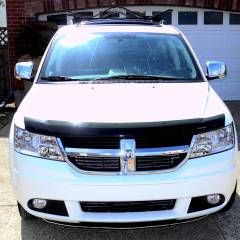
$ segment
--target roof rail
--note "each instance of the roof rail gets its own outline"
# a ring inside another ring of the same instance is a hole
[[[110,7],[101,13],[96,14],[92,17],[83,17],[78,14],[79,13],[70,12],[70,13],[73,17],[73,23],[76,24],[128,24],[133,24],[154,25],[160,25],[164,23],[164,14],[168,12],[172,12],[174,10],[170,9],[166,10],[152,16],[141,16],[141,15],[122,6],[113,6],[115,7]],[[119,17],[111,17],[112,12],[113,13],[118,13]],[[120,17],[121,14],[124,18]],[[131,17],[128,16],[131,15]]]

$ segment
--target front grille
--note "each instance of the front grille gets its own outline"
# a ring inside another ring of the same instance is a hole
[[[119,172],[120,170],[120,162],[119,158],[115,157],[103,157],[105,158],[99,157],[94,157],[82,156],[74,157],[69,155],[68,158],[75,166],[82,170],[86,171],[90,171],[109,172]]]
[[[35,121],[31,119],[25,119],[26,129],[34,133],[40,133],[60,138],[64,146],[70,148],[82,148],[105,149],[118,149],[119,147],[120,139],[136,139],[136,148],[153,148],[188,145],[190,144],[193,135],[223,127],[225,122],[225,116],[223,115],[213,117],[204,119],[193,119],[161,122],[157,123],[121,124],[104,123],[94,124],[81,124],[77,125],[72,123],[48,121],[42,122]]]
[[[120,158],[118,157],[102,157],[80,156],[74,156],[68,155],[68,158],[71,162],[73,164],[77,167],[82,170],[88,171],[107,172],[119,172],[120,170]],[[170,169],[174,168],[182,162],[185,158],[187,154],[188,153],[181,153],[183,154],[179,154],[164,156],[152,156],[136,157],[136,171],[157,171]]]
[[[151,156],[137,157],[136,166],[136,171],[148,171],[161,170],[165,170],[173,168],[180,164],[185,158],[187,154],[188,153],[183,153],[181,154],[172,155],[164,156]]]
[[[110,212],[114,213],[127,212],[138,212],[155,211],[159,211],[170,210],[174,208],[176,200],[158,200],[156,201],[145,201],[125,202],[80,202],[81,207],[83,212],[96,212],[100,213]]]
[[[203,118],[143,123],[86,123],[75,123],[63,121],[40,121],[36,119],[26,118],[24,119],[26,130],[33,133],[47,135],[56,137],[61,145],[65,149],[68,159],[78,168],[86,171],[101,172],[126,172],[134,170],[134,158],[136,155],[136,172],[147,171],[155,171],[173,169],[181,163],[185,159],[190,146],[193,136],[200,133],[219,129],[225,125],[225,116],[223,114],[208,118]],[[135,140],[134,149],[123,149],[120,143],[124,140]],[[121,153],[133,155],[136,149],[135,156],[127,162],[120,158]],[[144,158],[139,156],[145,155]]]
[[[191,140],[193,135],[180,132],[176,134],[159,134],[150,135],[146,134],[140,135],[117,135],[113,136],[101,135],[83,135],[80,137],[61,137],[61,140],[64,146],[68,148],[77,148],[98,149],[119,149],[120,145],[120,139],[135,139],[136,143],[136,148],[155,148],[173,146],[190,145]]]

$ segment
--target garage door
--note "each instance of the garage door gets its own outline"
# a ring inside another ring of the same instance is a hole
[[[181,14],[181,11],[174,15],[174,24],[184,32],[194,49],[205,72],[206,69],[206,61],[211,60],[218,60],[223,61],[227,64],[228,72],[227,78],[211,81],[211,84],[223,100],[240,100],[240,24],[240,15],[232,14],[225,12],[214,12],[206,10],[200,10],[192,9],[192,11],[197,11],[197,24],[195,24],[196,20],[196,14],[188,13],[189,10]],[[184,20],[184,14],[187,20]]]

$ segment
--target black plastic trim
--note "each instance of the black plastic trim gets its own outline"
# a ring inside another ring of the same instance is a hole
[[[112,229],[134,229],[149,228],[165,226],[180,224],[200,220],[208,216],[209,215],[207,215],[197,218],[188,219],[182,220],[176,220],[178,219],[170,220],[155,221],[145,222],[139,222],[119,223],[99,223],[89,222],[73,223],[61,222],[44,219],[46,222],[64,226],[73,227],[89,228]]]
[[[222,194],[221,196],[221,199],[219,203],[217,204],[211,204],[207,202],[207,196],[203,196],[197,197],[192,198],[188,211],[188,213],[191,213],[201,211],[212,208],[219,206],[223,204],[225,200],[225,198]]]
[[[33,203],[32,205],[33,200],[34,199],[30,200],[29,199],[28,206],[29,208],[34,211],[50,214],[61,216],[69,216],[65,205],[64,201],[51,200],[47,200],[47,204],[45,208],[41,209],[34,208]]]
[[[166,132],[164,133],[174,132],[178,130],[190,132],[194,134],[218,129],[225,126],[225,115],[221,114],[213,117],[183,120],[142,123],[120,123],[122,124],[114,123],[84,123],[74,124],[71,122],[66,121],[42,120],[25,117],[24,119],[25,123],[25,129],[30,132],[40,134],[48,135],[58,137],[65,137],[63,136],[71,137],[83,135],[129,135],[139,133],[139,130],[142,134],[147,133],[151,133],[155,135],[159,132]]]
[[[169,199],[167,200],[143,201],[117,202],[80,202],[80,204],[82,211],[86,212],[105,213],[118,213],[139,212],[160,211],[171,210],[173,209],[175,205],[176,199]]]

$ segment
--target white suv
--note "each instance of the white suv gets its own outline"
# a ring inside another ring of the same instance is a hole
[[[126,226],[165,224],[198,218],[222,210],[228,210],[233,203],[236,191],[237,171],[237,141],[236,132],[232,116],[226,106],[211,87],[207,80],[224,77],[226,73],[225,63],[214,61],[207,63],[207,75],[204,74],[195,55],[184,35],[176,28],[143,20],[130,19],[122,20],[115,20],[95,20],[61,28],[54,37],[45,53],[34,80],[33,86],[21,104],[13,119],[10,135],[10,157],[13,185],[19,206],[20,213],[23,218],[30,219],[34,216],[53,222],[83,226]],[[32,62],[25,62],[16,64],[16,78],[26,80],[32,80]]]

